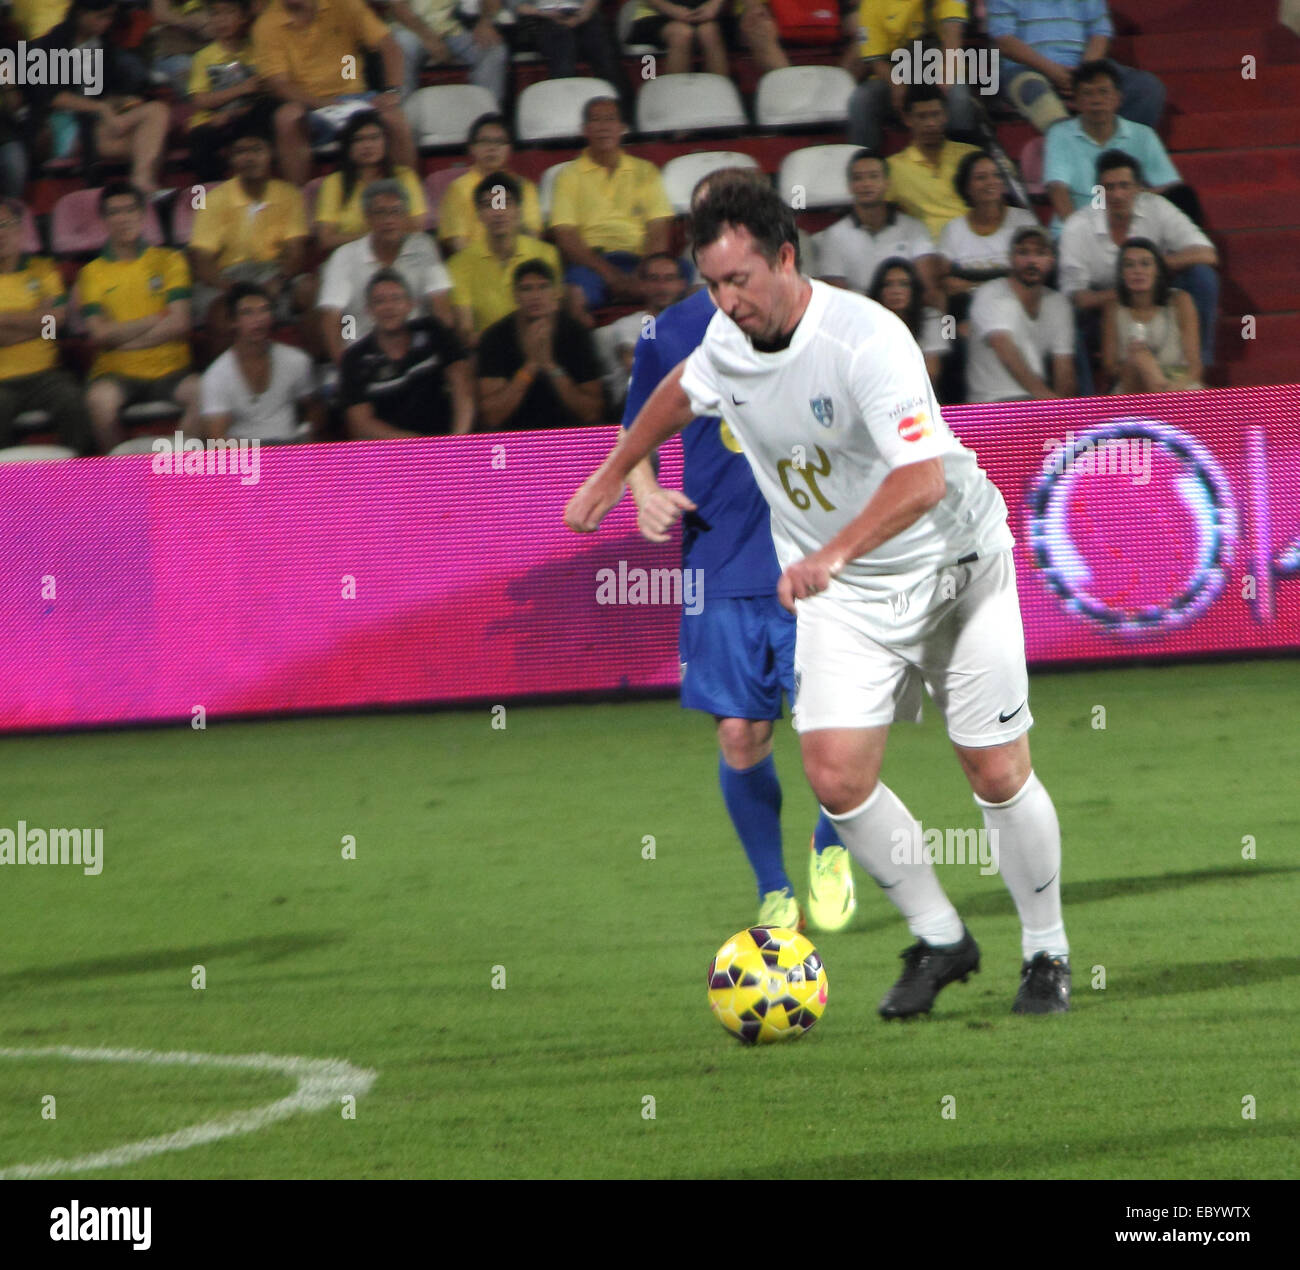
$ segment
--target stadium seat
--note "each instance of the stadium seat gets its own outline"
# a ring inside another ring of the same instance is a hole
[[[451,184],[468,170],[468,166],[464,164],[457,164],[429,173],[424,180],[424,192],[428,210],[425,225],[426,230],[436,230],[439,223],[439,216],[441,204],[446,193]]]
[[[16,432],[25,433],[40,432],[53,424],[53,415],[49,412],[42,410],[29,410],[20,413],[14,417],[12,426]]]
[[[99,216],[98,205],[101,191],[97,189],[84,189],[71,192],[60,198],[53,208],[50,233],[52,250],[58,255],[91,255],[102,249],[108,238],[107,228]],[[148,246],[162,246],[164,237],[154,202],[149,202],[146,207],[143,237]]]
[[[157,437],[150,435],[142,435],[122,442],[108,452],[109,456],[114,456],[151,453]]]
[[[494,24],[509,48],[511,63],[519,65],[536,63],[543,60],[540,54],[525,41],[525,47],[519,47],[520,39],[517,29],[519,25],[517,15],[504,3],[494,20]],[[462,13],[465,7],[461,6]]]
[[[852,76],[841,67],[808,65],[782,68],[766,72],[759,81],[755,101],[755,116],[758,127],[773,128],[843,125],[847,123],[849,100],[856,86]]]
[[[804,148],[790,152],[782,162],[777,183],[778,192],[795,210],[816,210],[846,206],[852,203],[846,172],[849,159],[859,148],[851,144],[829,144]],[[802,197],[796,197],[796,188],[802,189]]]
[[[1046,196],[1046,187],[1043,179],[1045,155],[1045,138],[1037,134],[1026,143],[1019,156],[1020,171],[1030,197]]]
[[[631,28],[636,18],[637,12],[642,6],[642,0],[628,0],[619,9],[616,22],[618,43],[623,54],[629,57],[657,56],[666,52],[666,47],[658,44],[630,43],[629,39]]]
[[[583,133],[582,112],[586,102],[596,97],[609,97],[617,99],[619,95],[613,86],[603,79],[588,77],[574,77],[541,81],[527,86],[519,95],[516,111],[516,138],[522,143],[581,139]]]
[[[731,80],[723,76],[704,73],[685,73],[651,79],[645,82],[638,93],[636,109],[637,130],[641,135],[747,129],[749,124],[739,93]]]
[[[735,167],[758,169],[761,165],[751,156],[742,152],[724,151],[704,151],[680,155],[668,161],[662,169],[662,181],[669,200],[678,215],[688,213],[690,196],[696,184],[705,176],[722,168]]]
[[[69,448],[58,445],[32,444],[30,445],[21,445],[0,449],[0,463],[10,462],[41,461],[69,459],[77,457],[76,452]]]
[[[171,232],[169,240],[172,246],[180,248],[188,246],[193,230],[193,226],[196,212],[192,187],[186,186],[179,189],[172,204],[171,215]],[[205,199],[225,182],[215,182],[204,187]]]
[[[569,161],[565,161],[551,166],[543,171],[538,182],[538,191],[539,205],[544,221],[549,222],[553,201],[555,181],[560,171],[567,166]]]
[[[469,84],[447,84],[421,88],[409,96],[402,105],[418,147],[424,149],[463,147],[467,144],[470,126],[482,115],[495,112],[498,108],[495,99],[485,87]]]
[[[39,254],[43,249],[38,224],[29,206],[22,204],[22,237],[19,250],[25,254]]]

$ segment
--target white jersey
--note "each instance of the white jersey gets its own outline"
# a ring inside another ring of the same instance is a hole
[[[701,344],[688,358],[681,383],[696,415],[723,417],[742,448],[771,511],[773,539],[783,569],[820,548],[861,513],[892,468],[937,457],[943,460],[947,490],[941,502],[901,533],[845,565],[826,593],[844,600],[880,599],[970,555],[1009,549],[1013,545],[1003,499],[969,450],[952,435],[939,410],[920,349],[901,319],[865,297],[812,280],[812,297],[787,349],[770,354],[757,351],[743,331],[721,311],[715,314]]]

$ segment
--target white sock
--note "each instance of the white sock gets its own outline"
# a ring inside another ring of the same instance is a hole
[[[1011,799],[994,805],[974,796],[981,809],[1002,877],[1013,898],[1022,923],[1022,954],[1027,961],[1039,952],[1065,957],[1069,951],[1061,910],[1060,889],[1061,848],[1059,822],[1050,796],[1032,770],[1026,782]]]
[[[960,942],[963,932],[962,921],[946,896],[931,865],[925,862],[912,844],[920,839],[914,820],[901,800],[884,784],[879,782],[870,797],[859,807],[841,815],[828,814],[850,854],[880,886],[905,919],[911,934],[939,947]]]

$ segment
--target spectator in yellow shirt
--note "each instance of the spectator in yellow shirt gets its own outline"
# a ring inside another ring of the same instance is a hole
[[[178,251],[143,245],[144,201],[140,191],[121,181],[106,186],[100,195],[100,212],[108,228],[108,242],[100,256],[88,263],[78,275],[76,289],[81,312],[97,353],[90,375],[87,403],[99,447],[107,452],[122,440],[120,412],[134,403],[172,401],[184,410],[180,427],[193,434],[197,423],[198,376],[190,372],[190,275],[184,256]]]
[[[50,413],[64,443],[80,453],[93,452],[92,434],[81,387],[66,371],[58,367],[56,332],[66,316],[66,290],[56,267],[50,260],[22,254],[23,207],[14,199],[0,200],[0,448],[13,443],[12,425],[19,414],[36,409]]]
[[[405,232],[414,233],[423,230],[427,207],[422,186],[413,169],[394,164],[391,156],[388,134],[381,118],[376,112],[365,111],[351,117],[340,135],[341,168],[327,176],[321,185],[314,213],[314,236],[320,248],[327,252],[365,235],[368,230],[362,206],[362,191],[373,181],[396,179],[406,191],[411,205]]]
[[[403,53],[385,23],[361,0],[273,0],[253,25],[254,61],[275,96],[283,103],[276,112],[276,148],[283,176],[299,187],[306,184],[310,171],[312,146],[325,144],[338,134],[356,102],[367,99],[382,116],[390,136],[396,161],[413,168],[417,157],[410,127],[400,107],[404,68]],[[364,90],[364,50],[377,52],[382,59],[385,90],[377,94]]]
[[[889,159],[891,199],[908,214],[923,221],[932,238],[937,240],[941,230],[948,222],[970,210],[954,184],[958,167],[966,154],[978,152],[978,147],[949,140],[946,134],[948,119],[944,93],[937,85],[910,85],[907,90],[904,106],[904,118],[913,143]]]
[[[544,229],[536,185],[517,173],[511,172],[512,140],[508,124],[504,116],[496,112],[481,115],[471,126],[468,143],[471,168],[448,186],[439,208],[438,235],[450,252],[458,252],[472,243],[483,244],[485,231],[474,202],[475,189],[484,177],[496,172],[509,172],[521,189],[521,227],[524,233],[539,238]]]
[[[582,289],[588,307],[595,308],[610,302],[640,304],[644,299],[644,284],[635,272],[643,256],[667,250],[673,214],[658,169],[648,161],[625,154],[620,145],[626,129],[617,99],[604,97],[589,100],[582,111],[587,148],[561,171],[556,180],[551,218],[555,241],[568,264],[565,281]]]

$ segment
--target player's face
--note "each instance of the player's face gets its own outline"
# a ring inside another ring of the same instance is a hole
[[[1098,75],[1095,79],[1080,86],[1076,94],[1075,103],[1080,114],[1089,122],[1103,122],[1114,116],[1118,111],[1121,99],[1120,92],[1108,76]]]
[[[915,143],[923,146],[940,144],[945,138],[947,123],[947,111],[945,105],[938,101],[922,101],[914,104],[906,116],[906,121]]]
[[[1043,284],[1052,266],[1052,251],[1038,238],[1027,238],[1016,244],[1013,251],[1011,263],[1013,276],[1024,286],[1035,287]]]
[[[897,313],[905,312],[911,304],[913,291],[911,279],[905,270],[895,267],[887,272],[881,286],[880,302],[885,308]]]
[[[793,307],[798,277],[794,264],[794,249],[784,243],[775,264],[769,262],[758,250],[751,235],[743,228],[726,228],[717,240],[697,252],[696,262],[715,305],[730,317],[751,340],[767,341],[779,337]]]
[[[883,164],[877,159],[862,159],[853,164],[850,174],[850,190],[855,203],[862,207],[876,206],[885,199],[888,186],[888,177]]]
[[[369,299],[370,311],[376,327],[385,334],[391,334],[400,329],[409,319],[413,310],[412,300],[405,289],[396,283],[384,281],[371,288]]]
[[[386,147],[386,138],[382,129],[376,125],[368,125],[361,128],[352,139],[350,150],[353,163],[361,167],[370,167],[379,165],[383,160]]]
[[[1100,182],[1104,191],[1106,209],[1124,216],[1130,214],[1139,191],[1139,186],[1131,169],[1126,167],[1113,169],[1105,173]]]
[[[1154,289],[1157,276],[1157,268],[1155,259],[1151,252],[1140,248],[1131,248],[1123,253],[1121,264],[1121,272],[1124,284],[1132,295],[1147,293]]]
[[[246,342],[262,342],[269,339],[272,328],[272,308],[267,300],[259,296],[245,296],[239,300],[235,315],[235,339]]]
[[[981,159],[974,164],[967,186],[970,202],[973,206],[982,203],[998,202],[1002,199],[1005,187],[1002,177],[995,162]]]
[[[685,283],[677,266],[671,261],[656,259],[644,268],[643,275],[646,291],[646,302],[649,309],[656,314],[678,301],[684,292]]]

